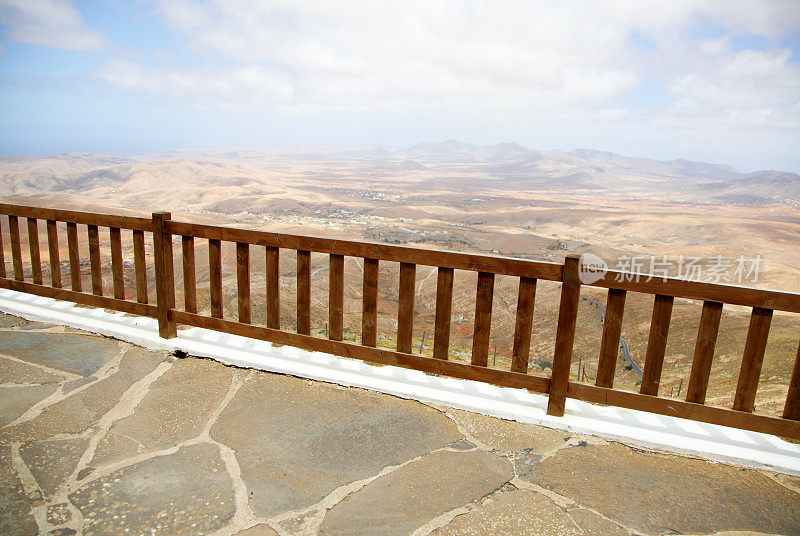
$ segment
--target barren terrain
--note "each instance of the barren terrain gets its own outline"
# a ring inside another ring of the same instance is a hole
[[[200,151],[128,157],[76,154],[40,158],[0,157],[0,194],[5,202],[146,214],[155,210],[170,210],[174,219],[227,224],[281,232],[369,240],[560,262],[565,254],[594,252],[616,269],[619,259],[666,255],[675,276],[679,257],[698,257],[706,275],[716,256],[731,260],[761,257],[756,281],[751,273],[741,284],[797,292],[800,287],[800,176],[772,171],[744,174],[730,167],[683,161],[662,162],[593,151],[538,152],[513,144],[478,147],[451,141],[403,149],[302,149],[253,152]],[[798,316],[775,312],[757,400],[757,410],[774,414],[780,409],[800,336]],[[731,405],[750,314],[745,308],[725,306],[710,385],[709,402]],[[688,379],[702,303],[675,300],[661,393],[677,395]],[[530,372],[549,374],[558,304],[558,285],[542,281],[537,288]],[[510,358],[518,282],[514,277],[496,277],[490,364],[506,368]],[[452,359],[469,359],[477,275],[456,271],[451,344]],[[601,312],[590,300],[581,301],[573,374],[594,377],[602,327]],[[418,267],[414,349],[431,354],[436,280],[434,268]],[[643,365],[653,297],[631,293],[626,304],[623,335],[637,364]],[[399,266],[381,262],[379,285],[379,345],[394,346]],[[346,259],[345,337],[356,341],[360,337],[361,259]],[[312,253],[312,330],[321,336],[327,329],[327,257]],[[292,251],[281,251],[282,326],[294,329],[295,261]],[[254,247],[251,253],[254,321],[264,319],[264,255]],[[223,251],[226,316],[235,317],[235,251],[230,243]],[[196,242],[200,307],[207,307],[207,246],[202,240]],[[620,359],[615,383],[634,390],[639,377]],[[604,305],[605,291],[584,287],[583,295]],[[7,268],[10,263],[7,221],[2,222]],[[84,243],[81,253],[88,288],[88,253]],[[126,258],[132,259],[130,235],[123,234]],[[726,274],[738,283],[732,268]],[[125,276],[133,283],[131,266]],[[110,268],[105,286],[110,289]]]

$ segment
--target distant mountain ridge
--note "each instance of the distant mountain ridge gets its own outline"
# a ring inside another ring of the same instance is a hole
[[[192,151],[172,151],[142,156],[122,157],[88,153],[74,153],[43,157],[0,157],[0,195],[70,192],[86,192],[101,189],[130,194],[170,189],[223,186],[260,189],[270,181],[270,172],[261,177],[260,169],[271,162],[315,162],[321,176],[332,176],[330,170],[337,169],[340,177],[350,166],[352,174],[369,179],[411,178],[429,184],[452,184],[454,173],[462,183],[474,186],[483,184],[546,191],[628,194],[672,197],[679,196],[697,202],[719,202],[728,204],[755,205],[789,201],[800,202],[800,174],[772,170],[744,173],[731,166],[679,159],[667,161],[626,156],[606,151],[584,149],[539,151],[511,142],[480,146],[451,139],[439,142],[425,142],[406,148],[367,147],[363,148],[305,147],[289,150],[259,151],[255,150],[207,149]]]

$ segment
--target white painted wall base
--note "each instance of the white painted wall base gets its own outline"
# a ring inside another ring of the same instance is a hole
[[[269,343],[199,328],[179,329],[177,338],[167,340],[159,338],[156,320],[75,305],[70,303],[8,290],[0,290],[0,310],[23,318],[68,326],[124,340],[147,348],[171,351],[180,350],[192,355],[211,358],[226,364],[286,374],[348,386],[353,386],[416,400],[546,427],[618,440],[641,446],[800,476],[800,446],[770,435],[621,408],[599,406],[567,398],[565,417],[551,417],[546,414],[547,397],[521,389],[503,388],[475,381],[433,376],[417,371],[391,366],[373,366],[361,361],[285,346],[275,347]]]

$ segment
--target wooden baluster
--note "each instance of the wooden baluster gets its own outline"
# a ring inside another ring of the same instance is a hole
[[[473,342],[471,362],[474,365],[483,366],[487,366],[488,362],[489,345],[491,332],[491,320],[493,297],[493,293],[495,274],[487,272],[479,272],[478,277],[476,293],[476,306],[475,310]]]
[[[376,259],[364,258],[362,318],[362,345],[373,347],[377,345],[377,309],[378,277],[379,261]]]
[[[38,232],[38,222],[36,218],[31,218],[27,218],[27,223],[29,246],[29,250],[31,262],[31,267],[33,282],[40,285],[43,283]]]
[[[799,345],[795,360],[783,413],[782,415],[784,419],[800,420],[800,347]]]
[[[182,265],[184,292],[184,307],[187,312],[193,313],[197,313],[196,280],[194,237],[184,235],[182,238]]]
[[[550,385],[547,414],[562,417],[564,413],[574,341],[576,321],[580,297],[579,256],[567,256],[565,260],[563,271],[560,304]]]
[[[607,299],[606,312],[604,320],[597,374],[595,385],[602,387],[609,388],[613,387],[613,382],[620,345],[621,330],[626,296],[626,290],[609,289]]]
[[[236,248],[237,254],[237,278],[238,300],[238,314],[239,322],[249,324],[251,320],[250,278],[249,244],[237,242]]]
[[[94,295],[103,296],[101,264],[98,225],[87,225],[90,260],[90,267],[91,273],[92,291]]]
[[[687,392],[686,401],[701,404],[705,402],[707,389],[722,310],[722,303],[709,301],[705,301],[703,306],[694,355]]]
[[[511,371],[516,372],[527,373],[528,369],[532,327],[537,280],[532,278],[520,277],[519,284],[518,299],[512,353]]]
[[[78,239],[77,224],[73,222],[67,222],[66,226],[67,230],[68,245],[70,266],[71,290],[78,292],[82,292],[82,283],[80,265],[80,260]]]
[[[122,253],[121,236],[121,228],[109,227],[110,235],[110,245],[112,261],[112,266],[114,297],[117,299],[125,299],[124,279]]]
[[[155,264],[157,311],[159,334],[162,338],[174,338],[177,334],[177,325],[171,318],[170,313],[175,307],[174,271],[173,262],[172,235],[166,231],[166,223],[171,217],[170,212],[157,212],[152,214]]]
[[[55,288],[62,288],[58,243],[57,222],[54,220],[47,220],[46,222],[48,242],[48,251],[50,270],[51,286]]]
[[[754,411],[754,404],[764,356],[773,312],[771,309],[756,308],[752,310],[748,332],[735,396],[733,409],[740,411],[750,412]]]
[[[435,327],[433,357],[439,359],[444,360],[448,360],[451,319],[452,303],[453,277],[455,271],[451,268],[439,267],[437,277],[437,290],[435,320]]]
[[[146,260],[144,242],[144,232],[140,230],[133,230],[134,259],[134,263],[136,287],[137,298],[137,302],[142,303],[148,303],[148,286],[146,268]]]
[[[20,241],[19,224],[17,216],[10,215],[8,216],[9,226],[9,230],[11,245],[14,278],[19,281],[24,281]]]
[[[411,263],[400,263],[399,297],[398,304],[398,316],[397,349],[399,352],[412,353],[413,320],[414,316],[416,265]]]
[[[279,248],[267,246],[266,249],[266,324],[268,328],[275,329],[280,329],[280,304],[279,281]]]
[[[343,302],[344,280],[344,255],[330,254],[329,259],[329,324],[328,335],[331,340],[339,341],[343,340]]]
[[[658,395],[672,311],[674,302],[674,298],[670,296],[656,295],[652,315],[642,379],[640,393],[654,396]]]
[[[4,250],[3,238],[2,233],[2,222],[0,219],[0,278],[7,278],[5,263]]]
[[[298,250],[297,253],[297,333],[310,335],[310,251]]]
[[[222,282],[221,249],[221,241],[217,239],[208,239],[209,254],[210,300],[211,316],[215,318],[223,318]]]

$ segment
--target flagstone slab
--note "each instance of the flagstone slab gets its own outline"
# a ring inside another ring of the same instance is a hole
[[[437,451],[397,469],[379,478],[347,497],[328,511],[320,528],[319,535],[345,535],[378,534],[389,536],[407,535],[434,518],[458,507],[477,501],[496,490],[514,476],[510,461],[506,457],[485,451],[456,452],[452,451]]]
[[[302,508],[316,503],[340,486],[375,475],[387,466],[399,464],[449,444],[461,438],[453,422],[438,411],[417,402],[352,388],[342,388],[287,376],[257,374],[248,379],[224,410],[210,432],[212,437],[235,450],[244,481],[250,493],[250,504],[258,515],[268,517],[284,511]]]
[[[105,434],[98,444],[94,452],[94,455],[89,465],[93,467],[97,467],[111,464],[128,459],[139,454],[139,443],[129,438],[109,432]]]
[[[447,408],[447,412],[458,424],[464,431],[488,447],[504,452],[525,451],[541,454],[563,445],[573,435],[567,432],[522,424],[517,422],[459,410]]]
[[[487,535],[502,536],[584,536],[584,534],[565,511],[544,495],[526,490],[519,489],[495,494],[467,513],[456,517],[444,527],[433,532],[431,536],[483,536]]]
[[[45,384],[58,383],[63,381],[69,377],[75,377],[68,375],[61,375],[27,363],[0,356],[0,384]],[[2,346],[0,346],[0,353],[3,352]]]
[[[213,413],[224,399],[230,387],[232,377],[236,373],[244,375],[246,371],[238,370],[209,359],[179,359],[173,363],[169,370],[153,382],[144,398],[138,405],[133,414],[115,423],[110,430],[113,434],[122,435],[139,443],[151,450],[161,450],[178,444],[199,435]]]
[[[56,391],[56,385],[37,385],[22,387],[0,387],[0,427],[7,425],[23,415],[33,406],[51,395]]]
[[[617,444],[566,448],[538,463],[523,479],[564,496],[595,510],[627,527],[649,534],[705,534],[724,531],[749,530],[775,534],[800,534],[800,494],[786,488],[756,471],[698,460],[637,450]]]
[[[52,496],[76,467],[89,442],[88,438],[69,439],[38,442],[25,444],[20,447],[20,455],[36,480],[40,488],[47,498]]]
[[[119,353],[119,343],[111,339],[87,335],[56,333],[42,333],[18,331],[11,331],[2,333],[3,341],[1,353],[15,357],[25,361],[85,376],[91,375]]]
[[[25,494],[21,483],[12,466],[11,446],[0,446],[0,534],[11,536],[23,536],[34,535],[38,534],[38,528],[31,511],[32,502]]]
[[[84,536],[135,534],[158,534],[181,535],[210,533],[227,525],[233,517],[235,510],[233,488],[216,446],[206,443],[181,448],[173,454],[154,457],[95,479],[79,490],[70,494],[69,499],[80,511],[83,517],[83,532]]]
[[[158,364],[169,358],[166,353],[152,352],[145,349],[134,347],[127,351],[122,358],[117,372],[93,383],[84,389],[47,407],[41,414],[30,420],[0,430],[0,443],[27,442],[47,439],[58,434],[80,434],[88,428],[117,404],[122,394],[135,383],[154,370]]]

